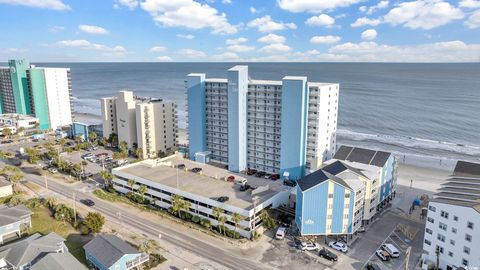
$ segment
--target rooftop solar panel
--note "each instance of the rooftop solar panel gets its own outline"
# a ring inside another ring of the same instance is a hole
[[[350,153],[352,151],[353,147],[347,146],[341,146],[337,151],[334,156],[333,159],[345,160]]]
[[[385,165],[391,154],[387,152],[379,151],[377,151],[374,157],[370,163],[370,164],[378,167],[382,167]]]
[[[345,171],[347,168],[339,161],[337,161],[324,167],[321,169],[333,175],[336,175],[340,173],[341,172]]]
[[[303,191],[305,191],[323,182],[328,179],[328,178],[322,170],[318,170],[308,175],[297,181],[299,188]]]
[[[376,152],[377,151],[367,149],[359,148],[354,148],[349,155],[348,154],[347,160],[360,163],[366,164],[370,164],[370,163],[374,156]]]
[[[469,162],[463,161],[458,161],[454,170],[454,174],[457,175],[476,175],[480,176],[480,164],[476,163]]]

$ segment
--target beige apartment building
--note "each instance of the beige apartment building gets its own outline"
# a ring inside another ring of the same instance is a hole
[[[101,98],[101,104],[103,131],[104,137],[108,138],[112,133],[117,135],[119,141],[125,141],[130,149],[137,147],[143,149],[143,158],[156,158],[159,152],[168,152],[176,148],[177,140],[177,134],[178,130],[176,112],[176,103],[164,101],[160,99],[134,96],[132,91],[120,91],[115,97]]]

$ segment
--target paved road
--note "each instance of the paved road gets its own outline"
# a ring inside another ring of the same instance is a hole
[[[95,201],[94,209],[101,213],[111,220],[118,221],[117,213],[121,213],[121,219],[123,224],[139,230],[153,238],[157,238],[160,233],[162,235],[162,239],[172,244],[180,247],[203,258],[213,261],[219,264],[232,269],[264,269],[271,268],[258,262],[251,261],[240,257],[225,250],[215,247],[208,243],[199,240],[188,235],[188,228],[186,233],[182,233],[171,229],[161,224],[155,223],[145,219],[140,218],[128,212],[122,210],[120,206],[115,206],[100,200],[93,195],[86,193],[79,193],[77,189],[49,180],[48,184],[49,190],[71,199],[73,192],[77,193],[76,201],[87,198]],[[45,181],[39,176],[27,174],[24,179],[43,186]]]

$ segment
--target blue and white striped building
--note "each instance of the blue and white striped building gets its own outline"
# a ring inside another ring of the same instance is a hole
[[[291,179],[300,179],[309,171],[314,171],[326,160],[331,158],[336,149],[336,136],[339,84],[307,82],[307,77],[287,76],[280,81],[253,80],[249,77],[248,66],[236,66],[228,70],[227,79],[207,78],[203,73],[193,73],[188,75],[186,81],[188,117],[189,158],[195,160],[198,153],[210,153],[209,160],[228,166],[229,170],[237,172],[250,168],[269,173],[283,174],[287,170]]]
[[[336,154],[334,159],[325,162],[323,168],[306,176],[298,181],[296,197],[296,223],[302,235],[345,235],[355,233],[362,224],[369,221],[384,203],[391,199],[396,185],[394,166],[395,158],[389,153],[359,148],[346,147],[342,146]]]

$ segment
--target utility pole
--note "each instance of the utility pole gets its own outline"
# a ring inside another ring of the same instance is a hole
[[[45,187],[47,190],[48,192],[48,181],[46,176],[44,173],[43,178],[44,176]]]
[[[76,194],[77,193],[73,192],[73,202],[74,218],[74,224],[78,223],[77,222],[76,213],[76,202],[75,198]]]
[[[411,246],[409,246],[406,251],[406,257],[405,270],[409,270],[409,263],[411,248]]]

